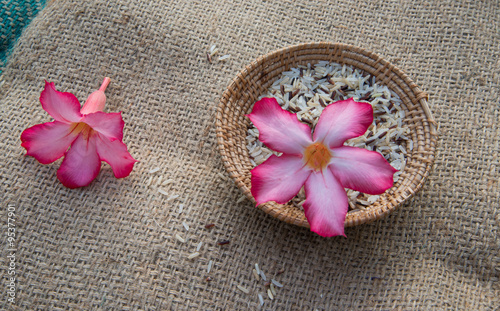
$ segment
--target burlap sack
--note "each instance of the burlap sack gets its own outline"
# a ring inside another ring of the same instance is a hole
[[[499,159],[500,27],[498,2],[412,1],[226,1],[185,1],[164,2],[150,1],[55,1],[49,4],[23,33],[0,79],[1,128],[0,132],[1,162],[0,166],[2,239],[7,239],[7,207],[15,208],[15,304],[8,302],[6,284],[2,283],[2,309],[37,310],[260,310],[258,294],[264,295],[264,310],[494,310],[500,305],[499,208]],[[430,96],[429,104],[439,125],[440,143],[433,172],[422,192],[384,220],[346,230],[347,238],[321,238],[305,229],[285,224],[254,208],[248,200],[237,203],[242,194],[226,176],[216,146],[213,116],[221,94],[234,75],[247,63],[265,53],[292,44],[314,41],[337,41],[357,45],[380,54],[407,72]],[[128,179],[115,179],[107,163],[91,186],[75,190],[65,189],[55,177],[61,161],[43,166],[31,157],[24,157],[19,137],[24,128],[51,120],[37,101],[46,79],[55,83],[58,90],[72,92],[83,102],[88,94],[98,87],[104,76],[111,77],[106,112],[124,111],[126,145],[139,162]],[[257,262],[267,276],[283,284],[273,301],[267,297],[264,281],[255,280],[251,270]],[[11,264],[10,249],[3,244],[0,258],[2,282],[8,280]],[[230,58],[225,62],[207,63],[206,52],[213,43]],[[200,257],[188,260],[201,241]],[[231,240],[228,245],[217,245],[220,240]],[[249,290],[248,294],[238,289],[237,284]],[[205,229],[207,223],[215,223],[215,228]],[[178,235],[187,240],[184,244],[174,236]],[[158,192],[159,187],[168,193],[167,197]],[[157,186],[170,178],[173,183]],[[148,173],[159,166],[160,172]],[[214,264],[207,274],[210,260]]]

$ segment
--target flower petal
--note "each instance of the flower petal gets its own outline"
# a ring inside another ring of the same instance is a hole
[[[83,114],[87,114],[92,113],[99,111],[103,111],[105,106],[106,98],[104,91],[98,90],[90,94],[83,106],[80,112]]]
[[[77,98],[72,94],[68,92],[60,92],[55,89],[54,83],[50,83],[45,80],[45,89],[41,92],[40,99],[41,104],[44,110],[48,112],[56,121],[67,123],[77,122],[81,119],[82,115],[80,112],[80,104]]]
[[[95,135],[92,135],[89,140],[84,139],[82,134],[78,136],[78,137],[71,146],[57,172],[57,177],[63,184],[65,186],[69,188],[76,188],[89,185],[97,176],[101,167],[101,162],[96,151],[96,146]]]
[[[308,125],[299,122],[295,115],[281,108],[275,98],[264,98],[256,102],[251,113],[247,115],[259,131],[259,139],[270,148],[276,151],[288,154],[300,155],[307,146],[312,143],[311,136],[311,130]]]
[[[53,162],[63,156],[66,151],[76,138],[78,134],[72,132],[75,126],[70,124],[55,121],[36,125],[25,130],[21,135],[22,147],[26,148],[27,151],[26,156],[32,156],[43,164],[48,164]]]
[[[98,132],[103,135],[110,140],[123,140],[123,132],[124,122],[121,116],[121,112],[119,113],[112,113],[97,112],[84,115],[81,121],[89,125],[94,130]]]
[[[139,162],[133,158],[128,151],[126,145],[122,141],[118,140],[114,140],[112,141],[108,139],[101,134],[97,134],[96,142],[97,152],[99,156],[100,160],[107,162],[112,168],[114,174],[116,178],[122,178],[128,176],[132,170],[135,162]]]
[[[347,195],[343,187],[331,172],[330,170],[326,169],[321,172],[315,172],[311,174],[305,183],[305,190],[306,200],[303,205],[306,217],[310,225],[312,231],[322,236],[327,237],[341,235],[345,236],[344,231],[344,225],[348,207],[348,200]]]
[[[344,146],[332,150],[333,155],[329,167],[332,172],[344,187],[369,194],[380,194],[384,192],[393,185],[393,175],[397,170],[388,163],[380,153],[360,148]]]
[[[274,201],[280,204],[284,204],[293,198],[299,191],[308,177],[312,172],[304,167],[304,164],[301,158],[297,156],[289,155],[283,155],[279,157],[273,155],[263,163],[251,170],[251,192],[256,201],[257,205],[270,201]]]
[[[352,98],[345,100],[336,102],[327,106],[323,111],[319,119],[313,134],[314,141],[322,142],[331,148],[342,146],[347,139],[357,137],[364,134],[373,121],[373,109],[370,104],[362,102],[355,102]]]

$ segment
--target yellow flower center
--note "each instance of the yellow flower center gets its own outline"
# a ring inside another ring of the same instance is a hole
[[[304,154],[304,158],[305,162],[308,166],[316,171],[320,171],[327,167],[328,163],[329,163],[332,156],[328,148],[322,143],[317,142],[310,145],[305,149]]]
[[[74,124],[76,125],[72,131],[73,132],[76,134],[82,134],[84,139],[88,139],[92,131],[92,128],[87,124],[83,122],[79,122]]]

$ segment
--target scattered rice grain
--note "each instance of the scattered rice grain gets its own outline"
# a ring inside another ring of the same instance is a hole
[[[172,196],[168,197],[167,201],[170,201],[175,199],[179,197],[181,195],[170,195]]]
[[[259,274],[260,276],[260,269],[258,263],[255,263],[255,269],[258,275]]]
[[[259,293],[258,295],[260,306],[263,306],[264,304],[264,300],[263,296]]]
[[[274,299],[274,297],[270,289],[267,289],[267,293],[269,298],[272,300]]]
[[[210,273],[213,263],[213,262],[214,261],[210,260],[207,267],[207,273]]]
[[[168,179],[164,181],[163,181],[161,185],[164,186],[165,186],[174,182],[174,180],[172,179]]]
[[[240,285],[237,285],[238,289],[239,289],[243,292],[247,294],[249,293],[249,290],[246,288]]]
[[[187,223],[183,221],[182,224],[186,230],[187,231],[189,231],[189,227]]]
[[[269,289],[270,289],[274,297],[275,295],[276,297],[276,291],[273,283],[270,283]]]
[[[217,49],[215,44],[211,46],[209,51],[209,55],[212,56],[213,56],[218,53],[219,49],[218,51],[218,47]]]
[[[246,196],[244,195],[240,197],[237,201],[237,203],[239,203],[243,202],[246,198]]]
[[[268,281],[267,280],[266,276],[262,270],[260,270],[260,275],[264,281]]]
[[[226,61],[229,57],[230,59],[230,55],[224,55],[220,57],[219,56],[218,61]]]
[[[198,252],[196,252],[191,254],[186,258],[190,259],[193,259],[199,256],[201,254]]]
[[[160,169],[161,168],[157,167],[152,169],[148,172],[151,174],[158,172]]]
[[[187,241],[183,238],[178,234],[176,234],[175,238],[182,243],[184,243]]]
[[[179,204],[178,214],[179,212],[179,214],[183,212],[184,204],[180,203],[182,204]]]
[[[270,281],[276,286],[280,288],[284,287],[283,286],[282,284],[277,281],[273,279]]]
[[[158,192],[161,194],[166,196],[169,194],[167,192],[160,188],[159,187]]]
[[[202,242],[199,242],[197,246],[196,251],[199,252],[202,246]]]
[[[259,274],[258,274],[257,270],[253,269],[252,268],[252,272],[256,280],[259,280],[260,278]]]

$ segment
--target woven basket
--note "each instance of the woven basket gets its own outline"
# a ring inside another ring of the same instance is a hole
[[[375,202],[363,210],[355,210],[348,212],[345,223],[346,227],[367,223],[383,217],[409,199],[421,188],[431,169],[434,159],[437,138],[436,125],[426,101],[427,95],[410,78],[394,65],[375,54],[351,45],[321,42],[322,43],[301,44],[278,50],[260,57],[246,67],[236,76],[223,94],[217,112],[216,127],[218,146],[226,169],[237,185],[249,199],[255,202],[251,194],[250,171],[253,167],[249,159],[249,154],[246,146],[247,126],[251,123],[245,115],[250,113],[254,103],[264,94],[281,73],[299,65],[313,64],[322,61],[334,62],[353,66],[375,76],[379,84],[386,85],[401,98],[406,113],[405,124],[410,130],[410,136],[414,143],[413,151],[409,152],[405,169],[398,181]],[[258,206],[265,212],[283,221],[308,228],[309,225],[302,210],[291,204],[282,205],[274,202],[269,202]]]

